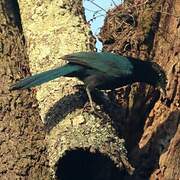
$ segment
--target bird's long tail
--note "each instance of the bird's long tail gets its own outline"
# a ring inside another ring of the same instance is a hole
[[[65,76],[81,69],[82,67],[83,66],[75,65],[70,65],[68,64],[63,66],[52,70],[47,71],[37,74],[34,75],[26,78],[14,84],[10,87],[10,91],[11,90],[25,89],[37,86],[49,81],[50,81],[57,78],[61,76]]]

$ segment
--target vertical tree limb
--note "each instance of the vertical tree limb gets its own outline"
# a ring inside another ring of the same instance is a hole
[[[0,179],[45,179],[50,178],[49,167],[47,153],[45,139],[45,134],[43,130],[43,125],[39,115],[39,111],[37,107],[37,103],[34,95],[30,91],[16,92],[9,92],[9,87],[16,79],[29,74],[27,66],[28,64],[28,58],[26,52],[26,48],[23,35],[21,32],[19,14],[17,4],[15,1],[2,1],[0,3],[0,20],[1,18],[0,27],[0,85],[0,132]]]

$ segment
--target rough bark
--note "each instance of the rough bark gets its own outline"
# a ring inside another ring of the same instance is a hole
[[[42,119],[46,125],[48,132],[47,136],[50,166],[52,170],[58,179],[87,179],[89,178],[94,179],[98,178],[107,179],[117,179],[121,175],[128,172],[132,173],[133,169],[128,162],[126,155],[126,150],[124,146],[124,142],[122,138],[118,136],[108,116],[102,112],[102,108],[99,107],[104,118],[101,118],[88,112],[83,112],[83,107],[87,99],[83,90],[78,90],[72,87],[80,82],[72,78],[60,78],[37,88],[37,98],[40,109],[40,114]],[[86,51],[94,49],[94,39],[91,34],[89,27],[84,18],[82,4],[82,0],[67,0],[39,1],[19,0],[23,28],[28,45],[29,64],[32,73],[38,72],[63,65],[65,63],[59,58],[63,55],[77,51]],[[96,164],[99,164],[98,168],[93,169]],[[80,166],[83,162],[88,166]],[[90,157],[95,158],[92,163]]]
[[[179,170],[180,168],[180,134],[179,130],[180,110],[179,100],[180,84],[180,28],[179,23],[180,13],[180,2],[177,0],[168,0],[140,1],[127,1],[122,5],[113,10],[109,13],[104,26],[101,32],[101,39],[104,44],[104,50],[109,51],[113,51],[120,54],[136,57],[146,60],[153,60],[163,67],[168,77],[167,96],[164,100],[157,90],[144,84],[135,84],[118,90],[115,94],[109,92],[109,97],[114,101],[118,102],[120,108],[110,112],[113,121],[116,128],[125,139],[127,144],[130,161],[135,168],[134,176],[125,176],[125,179],[156,179],[175,180],[180,178]]]
[[[43,130],[43,124],[40,118],[36,99],[32,92],[28,91],[10,92],[9,89],[10,85],[18,78],[23,77],[28,74],[28,60],[24,38],[21,32],[20,18],[17,3],[16,1],[6,1],[0,0],[0,20],[1,18],[0,27],[0,179],[50,179],[49,166],[45,138],[45,134]]]

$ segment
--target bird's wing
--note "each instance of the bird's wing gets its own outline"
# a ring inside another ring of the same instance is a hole
[[[88,67],[89,68],[95,69],[103,73],[106,73],[107,76],[111,76],[115,77],[124,76],[132,74],[133,70],[133,66],[132,64],[127,57],[116,55],[112,53],[103,52],[99,53],[95,52],[77,52],[79,53],[75,53],[63,56],[62,59],[64,59],[72,63]]]

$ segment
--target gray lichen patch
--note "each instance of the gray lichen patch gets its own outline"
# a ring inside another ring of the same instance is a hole
[[[57,67],[63,65],[65,62],[59,59],[63,55],[77,51],[86,51],[90,50],[89,47],[90,39],[92,39],[89,34],[90,30],[88,26],[85,22],[82,15],[78,14],[76,15],[72,8],[72,7],[77,8],[75,5],[79,4],[79,9],[82,9],[82,1],[71,1],[57,0],[49,2],[50,1],[23,1],[19,0],[20,7],[23,25],[23,29],[25,34],[28,46],[28,51],[30,67],[32,74]],[[54,103],[61,99],[65,95],[69,94],[71,91],[73,94],[73,90],[72,86],[78,83],[78,81],[73,79],[68,79],[60,78],[39,87],[37,91],[37,97],[41,111],[41,115],[42,119],[44,119],[49,109],[53,107]]]
[[[122,170],[125,167],[131,174],[133,171],[133,169],[127,160],[127,152],[124,146],[124,140],[118,137],[115,130],[112,125],[108,119],[101,119],[91,114],[85,112],[80,114],[75,114],[74,119],[70,116],[66,119],[58,124],[50,133],[48,137],[49,146],[50,160],[50,166],[54,168],[58,160],[65,156],[67,151],[79,149],[89,150],[89,152],[98,152],[110,158],[114,163],[118,167]]]
[[[36,96],[39,104],[41,118],[46,124],[50,134],[47,135],[48,149],[51,169],[53,169],[59,160],[65,156],[66,152],[77,148],[88,149],[92,152],[98,152],[103,154],[110,158],[119,168],[120,170],[126,168],[131,173],[133,169],[128,162],[126,156],[126,152],[123,139],[119,138],[108,118],[108,122],[103,120],[107,118],[99,118],[87,112],[82,112],[82,108],[87,100],[83,92],[75,91],[73,87],[81,82],[74,78],[65,78],[61,77],[38,87]],[[66,54],[78,51],[89,51],[93,49],[94,42],[90,32],[91,32],[89,27],[85,21],[83,13],[82,1],[72,0],[34,1],[23,1],[19,0],[23,25],[23,29],[26,37],[29,59],[30,69],[33,74],[39,72],[61,66],[66,63],[59,58]]]

